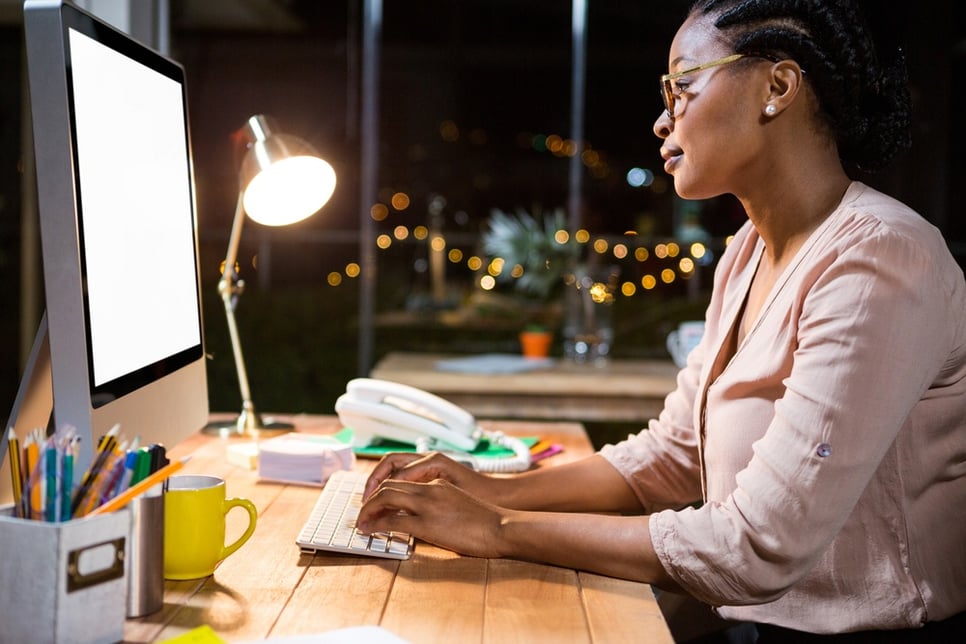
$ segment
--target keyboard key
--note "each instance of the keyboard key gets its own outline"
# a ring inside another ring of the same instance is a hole
[[[352,541],[349,545],[349,549],[356,551],[367,551],[369,548],[370,539],[368,535],[356,532]]]
[[[384,533],[375,533],[371,535],[370,550],[381,553],[385,553],[387,549],[389,540],[388,535]]]
[[[397,533],[391,533],[388,550],[389,553],[404,555],[408,553],[411,545],[411,540],[408,534]]]

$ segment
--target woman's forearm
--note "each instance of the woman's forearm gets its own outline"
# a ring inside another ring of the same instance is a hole
[[[678,590],[677,586],[667,574],[654,551],[649,532],[649,518],[645,516],[627,516],[515,511],[508,511],[502,519],[497,543],[503,557],[542,562],[560,566],[649,583],[668,590]]]
[[[595,455],[578,461],[558,466],[533,470],[511,477],[495,479],[487,487],[481,496],[502,507],[519,510],[532,510],[566,512],[610,512],[641,513],[643,508],[630,487],[617,470],[601,456]]]

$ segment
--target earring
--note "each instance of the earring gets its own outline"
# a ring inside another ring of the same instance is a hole
[[[764,109],[765,114],[768,116],[774,116],[777,112],[777,107],[773,104],[767,104]]]

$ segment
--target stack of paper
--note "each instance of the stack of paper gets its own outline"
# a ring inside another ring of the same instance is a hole
[[[355,460],[352,446],[327,435],[294,432],[259,442],[258,473],[260,478],[277,481],[313,485],[323,485],[334,471],[351,469]]]
[[[258,443],[253,441],[252,442],[236,443],[231,443],[227,450],[227,459],[229,463],[249,470],[253,470],[257,469],[258,463]]]

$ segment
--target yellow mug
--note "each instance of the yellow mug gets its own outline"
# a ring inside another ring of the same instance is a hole
[[[255,531],[258,511],[250,500],[241,498],[226,498],[226,487],[224,479],[215,476],[197,475],[174,475],[168,479],[168,488],[165,494],[164,551],[164,578],[174,580],[196,579],[211,575],[218,564],[241,547]],[[225,546],[226,530],[226,516],[231,509],[236,507],[244,508],[249,514],[249,525],[240,537],[230,545]]]

